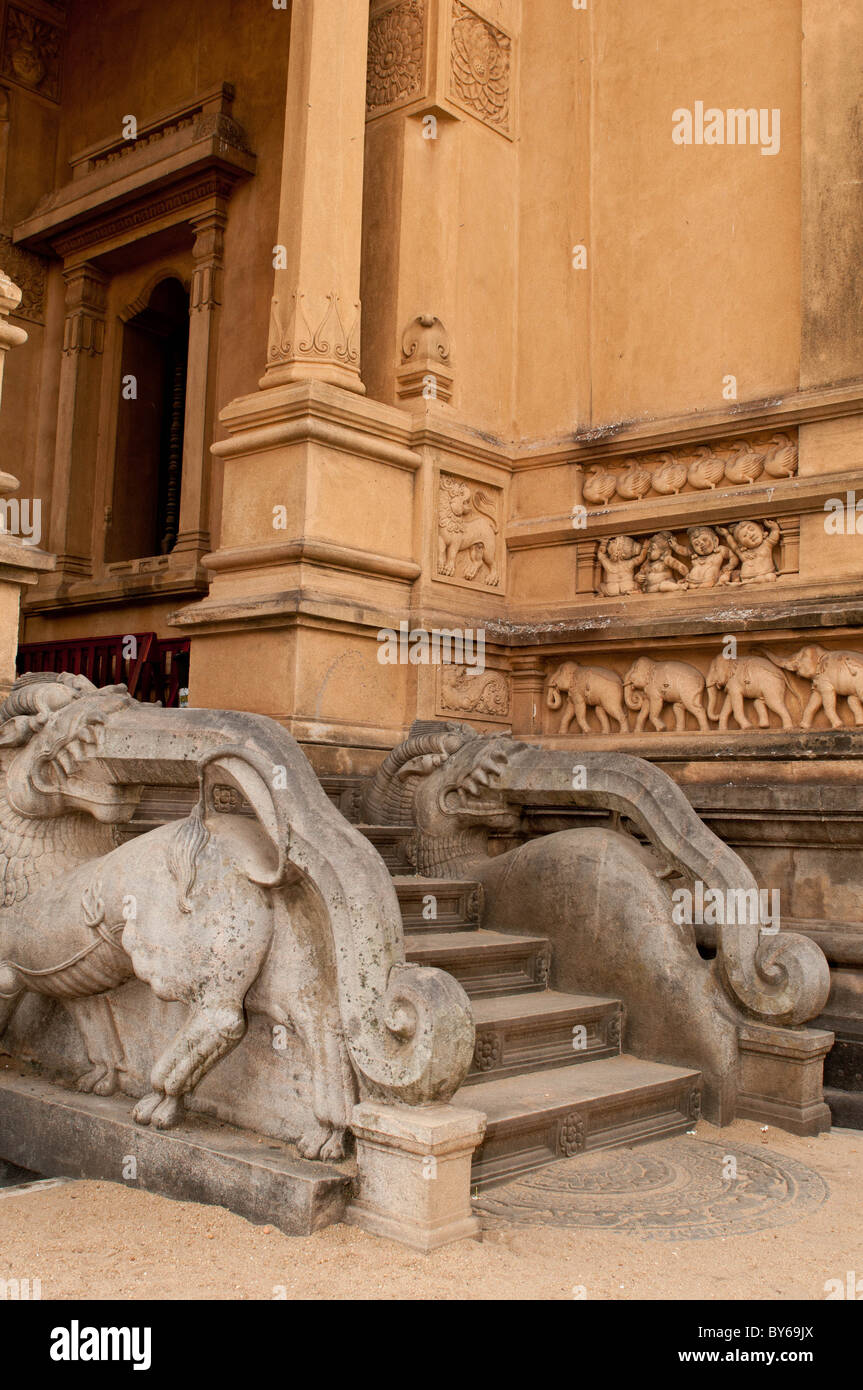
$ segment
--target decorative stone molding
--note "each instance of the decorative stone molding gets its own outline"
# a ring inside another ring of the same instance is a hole
[[[442,472],[439,477],[437,527],[437,576],[465,584],[498,588],[501,584],[502,542],[499,523],[500,491],[493,488],[494,498],[474,480]]]
[[[604,538],[598,544],[597,559],[600,575],[595,592],[604,597],[619,598],[746,585],[765,584],[798,572],[797,542],[800,519],[779,521],[745,518],[729,526],[696,524],[681,534],[666,530],[638,540],[627,534]]]
[[[288,303],[282,303],[278,295],[274,295],[271,302],[270,337],[268,352],[268,364],[285,364],[293,362],[329,362],[354,371],[358,371],[360,352],[360,328],[361,306],[359,300],[346,307],[342,305],[340,296],[334,291],[327,294],[323,303],[320,299],[313,309],[305,292],[292,292]]]
[[[440,713],[472,714],[479,717],[505,721],[510,717],[510,695],[507,674],[499,671],[478,672],[475,667],[443,665],[440,667],[438,704]]]
[[[413,319],[402,334],[401,360],[396,372],[396,392],[399,400],[438,400],[448,404],[452,397],[454,378],[449,336],[441,320],[431,314],[422,314]]]
[[[750,438],[711,445],[689,446],[656,454],[623,459],[619,464],[592,465],[587,470],[582,489],[583,500],[589,507],[604,508],[614,501],[638,502],[651,495],[666,497],[688,492],[712,490],[724,487],[750,485],[757,481],[777,480],[796,476],[798,464],[797,438],[785,430]]]
[[[0,62],[0,73],[17,84],[55,102],[60,100],[62,29],[36,14],[11,3],[7,5]]]
[[[17,317],[44,324],[46,286],[47,282],[47,263],[43,258],[16,246],[8,236],[0,234],[0,262],[21,290],[20,304],[13,312]]]
[[[672,709],[675,733],[687,732],[687,719],[703,733],[773,728],[810,730],[820,712],[831,729],[863,730],[863,651],[829,650],[817,643],[808,643],[788,655],[775,655],[765,649],[731,656],[720,653],[695,663],[636,655],[621,672],[568,660],[554,667],[547,680],[545,706],[561,718],[552,732],[566,737],[573,719],[582,735],[666,734],[666,705]],[[591,713],[598,720],[599,730],[590,726]],[[793,684],[787,673],[796,677],[800,685]],[[755,726],[749,714],[754,708]],[[630,711],[635,721],[630,729]]]
[[[366,97],[367,116],[371,117],[393,109],[422,95],[425,87],[426,11],[425,0],[399,0],[396,4],[372,13],[369,26]]]
[[[483,18],[458,0],[452,0],[449,95],[454,102],[491,127],[506,133],[511,132],[512,39],[505,31]]]
[[[33,251],[49,250],[66,259],[96,244],[134,239],[140,228],[157,219],[182,221],[193,205],[228,199],[235,184],[255,171],[255,157],[249,152],[247,139],[229,113],[234,89],[225,83],[195,101],[140,126],[136,140],[126,140],[118,133],[71,158],[72,180],[43,197],[34,212],[14,229],[15,240]],[[170,187],[166,190],[165,164],[171,167]]]

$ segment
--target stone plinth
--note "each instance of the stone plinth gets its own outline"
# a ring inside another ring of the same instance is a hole
[[[472,1156],[485,1131],[485,1115],[447,1105],[407,1108],[366,1101],[353,1109],[352,1128],[357,1140],[358,1193],[346,1212],[346,1222],[426,1252],[462,1239],[480,1239],[480,1222],[472,1214],[470,1203],[470,1169]]]

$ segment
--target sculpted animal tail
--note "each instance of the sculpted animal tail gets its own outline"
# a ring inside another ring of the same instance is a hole
[[[473,495],[473,503],[475,510],[488,518],[495,533],[499,530],[495,512],[490,499],[481,489],[476,489]]]

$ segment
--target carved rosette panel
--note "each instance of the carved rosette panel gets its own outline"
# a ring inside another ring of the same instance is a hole
[[[42,258],[15,245],[8,236],[0,235],[0,266],[22,292],[21,304],[13,311],[16,316],[38,323],[44,323],[47,276],[47,262]]]
[[[425,86],[425,27],[426,19],[425,0],[401,0],[396,4],[379,10],[370,17],[367,66],[366,111],[369,118],[398,107],[423,95]]]
[[[586,1138],[586,1127],[584,1118],[577,1112],[572,1112],[563,1118],[559,1123],[557,1146],[560,1153],[567,1157],[572,1157],[584,1150]]]
[[[453,101],[485,124],[509,134],[512,126],[512,40],[506,32],[480,16],[459,0],[453,0],[450,57],[449,94]]]
[[[2,52],[0,56],[0,73],[17,84],[55,102],[60,101],[62,30],[41,16],[11,3],[7,8],[3,33]]]
[[[501,523],[501,493],[499,489],[462,476],[441,472],[439,476],[436,524],[436,577],[479,588],[501,589],[504,548]]]
[[[477,1071],[484,1072],[493,1070],[501,1064],[503,1052],[502,1042],[499,1034],[492,1030],[477,1032],[474,1053],[474,1066]]]
[[[510,716],[510,690],[507,672],[488,669],[479,673],[475,667],[463,665],[441,665],[439,679],[438,712],[445,714],[471,715],[486,719],[507,722]]]
[[[647,498],[676,496],[680,494],[760,484],[765,485],[796,476],[798,467],[798,447],[796,434],[780,431],[748,438],[698,446],[689,445],[675,450],[628,458],[614,463],[590,465],[586,468],[583,486],[583,500],[588,507],[603,508],[611,504],[639,502]]]

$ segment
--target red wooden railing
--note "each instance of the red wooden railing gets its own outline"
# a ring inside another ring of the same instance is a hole
[[[159,639],[155,633],[149,632],[21,644],[18,649],[16,663],[18,674],[45,671],[81,674],[98,686],[125,683],[133,696],[143,702],[154,703],[161,701],[165,707],[177,707],[180,702],[180,690],[188,685],[189,639]]]

